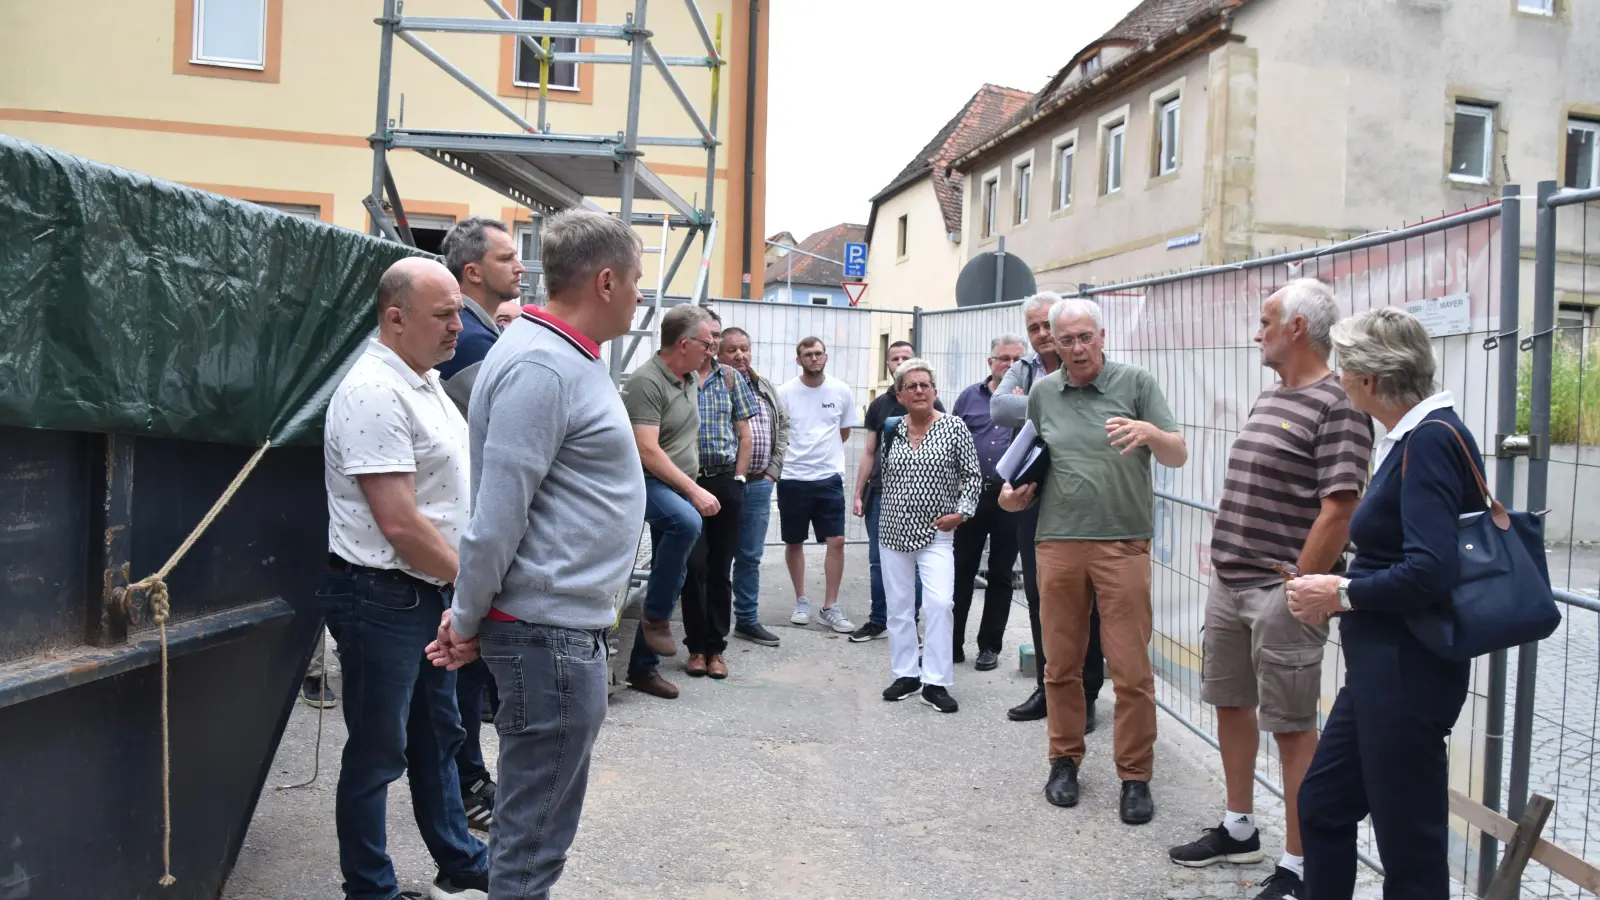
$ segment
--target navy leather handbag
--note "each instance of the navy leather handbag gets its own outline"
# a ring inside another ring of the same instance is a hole
[[[1429,419],[1417,427],[1437,424],[1452,430],[1488,505],[1485,513],[1461,519],[1457,548],[1459,556],[1458,580],[1446,604],[1406,617],[1409,630],[1431,652],[1451,660],[1466,661],[1491,652],[1539,641],[1551,635],[1562,620],[1550,584],[1544,549],[1543,513],[1509,512],[1490,494],[1484,477],[1459,430],[1447,422]],[[1409,460],[1409,443],[1402,461],[1402,478]]]

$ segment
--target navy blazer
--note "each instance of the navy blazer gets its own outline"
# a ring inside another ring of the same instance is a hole
[[[1426,423],[1439,420],[1455,427],[1470,448],[1473,463],[1482,471],[1482,459],[1473,437],[1452,408],[1432,411],[1393,447],[1374,476],[1351,522],[1350,537],[1356,548],[1355,560],[1348,572],[1350,602],[1354,611],[1406,615],[1447,601],[1458,578],[1459,515],[1488,508],[1463,450],[1450,429]],[[1410,462],[1403,478],[1402,465],[1409,451]]]

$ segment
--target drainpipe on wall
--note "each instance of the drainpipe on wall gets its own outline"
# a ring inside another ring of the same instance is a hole
[[[743,276],[752,275],[752,231],[756,225],[752,221],[756,150],[754,146],[755,134],[754,116],[756,107],[758,43],[759,37],[758,19],[760,8],[760,0],[750,0],[747,60],[747,86],[744,145],[743,233],[741,237],[741,299],[750,299],[752,284]]]

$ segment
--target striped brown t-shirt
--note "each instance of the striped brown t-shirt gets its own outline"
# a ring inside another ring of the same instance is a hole
[[[1296,562],[1320,510],[1322,498],[1341,491],[1362,491],[1367,480],[1373,440],[1371,420],[1353,409],[1336,376],[1296,390],[1279,388],[1261,394],[1230,453],[1220,510],[1213,527],[1210,558],[1216,574],[1229,586],[1244,587],[1266,584],[1281,579],[1273,564]]]

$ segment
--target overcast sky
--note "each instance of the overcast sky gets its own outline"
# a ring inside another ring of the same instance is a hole
[[[802,0],[762,4],[771,15],[768,123],[766,234],[789,230],[799,239],[843,221],[866,223],[870,197],[887,184],[985,82],[1032,92],[1038,90],[1079,49],[1114,25],[1138,0]]]

